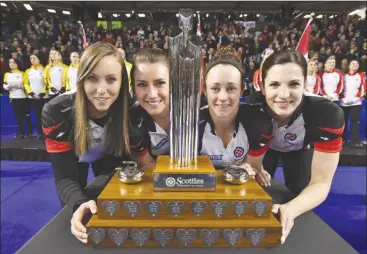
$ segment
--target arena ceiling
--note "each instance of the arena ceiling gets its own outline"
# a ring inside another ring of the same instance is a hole
[[[136,12],[176,12],[181,8],[190,8],[195,11],[206,12],[230,12],[253,13],[272,13],[279,12],[284,6],[290,9],[294,8],[294,11],[301,13],[301,12],[330,13],[338,13],[349,12],[362,7],[366,7],[366,3],[363,1],[271,1],[188,1],[106,1],[92,1],[86,2],[70,1],[50,2],[40,1],[24,2],[17,1],[13,4],[20,5],[24,3],[29,3],[34,6],[38,6],[48,8],[71,10],[73,4],[81,6],[85,6],[85,4],[94,5],[102,10],[102,12],[109,13],[118,12],[122,13],[130,12],[133,10]]]

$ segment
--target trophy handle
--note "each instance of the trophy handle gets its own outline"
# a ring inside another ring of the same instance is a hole
[[[134,161],[123,161],[123,163],[122,163],[124,167],[135,168],[137,168],[137,163]]]

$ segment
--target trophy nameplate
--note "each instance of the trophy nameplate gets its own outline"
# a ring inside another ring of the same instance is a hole
[[[158,191],[215,191],[216,187],[216,182],[217,174],[215,169],[211,163],[210,159],[206,156],[198,156],[197,163],[187,167],[180,167],[176,166],[170,162],[169,156],[158,156],[155,169],[153,171],[153,191]]]

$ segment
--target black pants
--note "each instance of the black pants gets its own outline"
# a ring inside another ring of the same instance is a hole
[[[360,119],[362,107],[362,105],[354,105],[356,106],[340,107],[343,109],[345,118],[345,127],[343,135],[343,140],[347,142],[347,136],[349,124],[348,121],[350,116],[351,132],[351,144],[355,144],[361,141],[360,132]]]
[[[286,187],[296,195],[297,195],[309,184],[311,177],[311,167],[313,154],[313,150],[303,150],[291,152],[279,152],[272,149],[269,149],[264,157],[263,164],[265,170],[266,170],[273,178],[280,158],[283,166],[283,170]]]
[[[106,156],[98,160],[91,163],[93,172],[95,177],[99,177],[103,178],[103,181],[98,181],[98,188],[94,186],[92,191],[90,190],[84,194],[92,199],[97,198],[99,194],[103,191],[104,187],[108,184],[109,180],[113,175],[115,171],[115,168],[121,166],[123,160],[130,160],[130,158],[126,158],[110,156]],[[81,188],[84,189],[87,185],[89,169],[89,163],[78,162],[78,180]],[[62,207],[66,205],[60,200]]]
[[[32,123],[30,115],[30,104],[29,99],[26,98],[22,99],[11,99],[11,104],[17,120],[18,128],[17,134],[19,135],[32,134],[33,132],[32,127]],[[27,128],[27,132],[25,132],[24,119],[26,122]]]
[[[37,131],[39,135],[41,135],[43,134],[42,129],[42,125],[41,118],[43,106],[45,105],[46,101],[45,99],[30,99],[30,102],[34,112],[36,120],[37,127]]]

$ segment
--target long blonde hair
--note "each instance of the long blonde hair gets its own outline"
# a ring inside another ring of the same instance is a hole
[[[111,106],[109,110],[109,118],[113,120],[113,123],[108,123],[107,130],[107,144],[111,147],[114,155],[119,156],[126,154],[130,154],[130,147],[128,130],[130,125],[128,112],[129,106],[128,78],[125,66],[120,54],[114,46],[110,44],[100,43],[96,43],[86,49],[81,58],[78,71],[77,80],[77,88],[75,106],[75,125],[74,129],[75,151],[76,155],[83,156],[91,145],[92,138],[90,130],[88,112],[88,99],[85,92],[84,85],[85,80],[102,58],[106,56],[115,56],[122,67],[122,82],[119,94],[117,99]]]
[[[57,52],[57,53],[59,56],[59,62],[62,63],[63,63],[62,61],[62,57],[60,52],[55,49],[51,49],[49,54],[48,65],[50,65],[50,67],[53,63],[51,57],[51,52]]]

